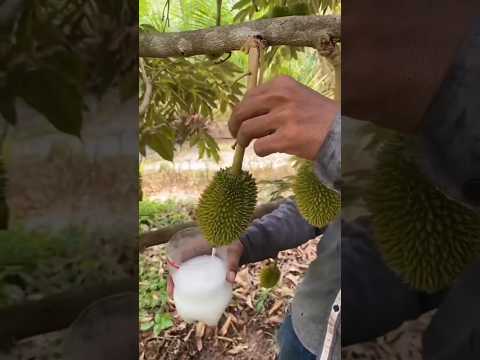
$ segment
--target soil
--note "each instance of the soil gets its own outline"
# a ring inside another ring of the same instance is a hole
[[[233,292],[233,299],[217,327],[207,327],[200,323],[194,324],[187,324],[175,315],[175,326],[156,338],[151,332],[143,333],[140,337],[140,343],[141,359],[156,360],[185,360],[189,359],[210,360],[222,359],[255,360],[271,360],[276,359],[277,348],[276,341],[276,333],[284,317],[297,285],[300,281],[309,265],[315,258],[318,239],[313,239],[298,248],[280,252],[277,262],[282,274],[281,280],[272,290],[268,292],[260,287],[258,279],[260,270],[268,261],[248,265],[242,268],[237,275],[236,283]],[[261,308],[261,300],[264,296],[266,298]],[[146,251],[160,251],[153,248]],[[171,309],[174,313],[174,307],[171,302]]]

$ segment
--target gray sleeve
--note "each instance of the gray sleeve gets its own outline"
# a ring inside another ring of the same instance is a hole
[[[276,210],[260,219],[255,220],[249,228],[247,232],[240,240],[244,247],[244,252],[240,261],[241,265],[255,262],[270,258],[275,258],[279,251],[294,248],[302,244],[320,234],[320,232],[303,219],[296,206],[292,200],[287,200],[284,204],[280,205]]]
[[[314,162],[314,169],[315,173],[321,182],[326,186],[338,192],[340,191],[341,185],[341,114],[337,113],[334,122],[330,131],[320,149]]]

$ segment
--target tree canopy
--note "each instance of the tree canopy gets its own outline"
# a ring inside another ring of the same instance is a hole
[[[139,98],[146,106],[140,113],[140,137],[141,151],[144,155],[147,146],[167,160],[173,160],[176,146],[186,143],[198,148],[200,158],[205,156],[218,160],[219,156],[217,142],[207,133],[210,122],[226,120],[233,106],[240,100],[245,88],[246,56],[239,51],[230,51],[226,53],[221,51],[189,57],[144,58],[142,75],[139,79]],[[180,37],[187,32],[217,27],[220,31],[230,25],[293,15],[334,15],[340,13],[340,2],[336,0],[279,1],[271,0],[208,0],[204,1],[194,0],[141,0],[139,4],[140,46],[142,50],[142,35],[153,33],[162,33],[167,34],[178,33]],[[277,45],[267,47],[264,56],[264,77],[266,81],[281,74],[288,75],[327,96],[333,97],[334,85],[334,75],[330,64],[312,48]],[[146,91],[149,86],[152,92]]]

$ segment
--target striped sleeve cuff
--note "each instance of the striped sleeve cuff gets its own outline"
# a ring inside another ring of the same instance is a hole
[[[326,186],[335,191],[340,192],[341,186],[341,114],[337,113],[331,129],[320,149],[314,162],[314,169],[315,173],[321,182]]]

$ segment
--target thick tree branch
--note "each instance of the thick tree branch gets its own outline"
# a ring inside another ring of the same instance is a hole
[[[16,305],[4,307],[0,308],[0,346],[25,338],[66,328],[74,321],[81,311],[95,301],[104,297],[115,294],[127,292],[132,292],[134,293],[138,291],[138,282],[135,278],[129,279],[119,280],[94,286],[76,289],[40,300],[27,302]]]
[[[142,101],[139,107],[139,113],[140,117],[143,116],[147,109],[151,99],[152,93],[152,84],[150,80],[147,75],[144,63],[144,61],[141,57],[139,60],[140,68],[140,73],[145,84],[145,90]]]
[[[340,40],[340,16],[311,16],[293,16],[259,20],[233,25],[209,28],[200,30],[175,33],[141,32],[139,39],[139,56],[144,57],[164,58],[169,57],[185,57],[204,54],[220,54],[240,49],[244,44],[247,38],[254,36],[261,36],[269,46],[284,45],[316,48],[323,53],[328,54],[333,44]]]
[[[181,224],[169,226],[153,231],[146,233],[141,236],[139,245],[140,251],[143,251],[145,248],[153,246],[167,243],[172,237],[175,233],[183,229],[197,225],[193,222],[190,222]],[[279,200],[260,205],[256,208],[253,217],[255,219],[260,218],[269,213],[270,213],[280,206],[285,200]]]

